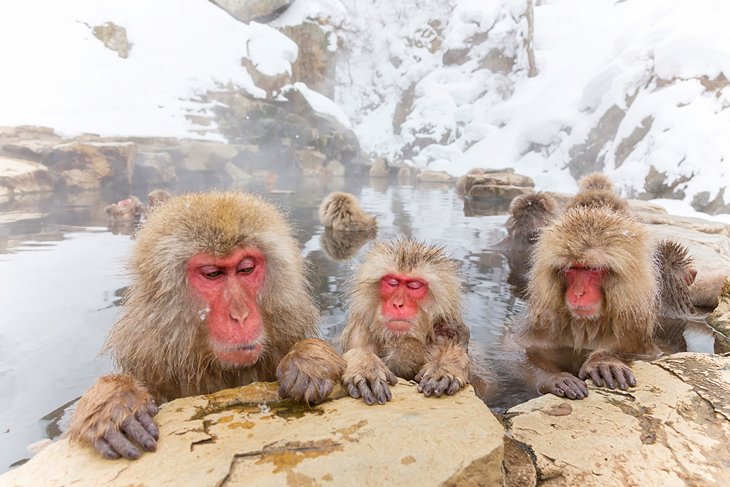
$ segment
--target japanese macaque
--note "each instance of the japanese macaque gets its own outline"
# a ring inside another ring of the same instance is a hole
[[[320,247],[330,258],[336,261],[340,261],[350,259],[355,256],[365,243],[376,236],[377,230],[353,232],[340,232],[334,231],[330,228],[325,228],[323,233],[320,238]]]
[[[579,192],[567,202],[565,209],[569,209],[575,207],[604,207],[609,208],[615,211],[624,213],[628,212],[628,203],[615,191],[614,186],[610,179],[605,174],[599,173],[592,173],[582,178],[579,182]]]
[[[645,227],[627,215],[605,208],[589,208],[577,207],[565,211],[554,223],[545,228],[535,247],[528,285],[526,327],[518,340],[526,347],[528,359],[534,368],[537,391],[574,399],[584,398],[589,394],[584,380],[590,378],[596,386],[625,389],[636,384],[636,379],[628,364],[631,359],[655,357],[658,353],[653,338],[660,296],[653,248]]]
[[[323,401],[340,378],[346,364],[330,346],[316,337],[318,314],[307,285],[303,259],[286,221],[274,206],[253,195],[231,192],[189,194],[175,197],[155,209],[141,228],[131,262],[131,280],[119,319],[110,332],[102,351],[112,354],[120,373],[103,377],[80,399],[69,433],[72,440],[89,443],[106,458],[138,458],[142,450],[155,451],[159,431],[152,418],[157,409],[155,404],[183,396],[204,394],[257,381],[279,380],[280,396],[312,404]]]
[[[391,399],[390,387],[397,383],[396,375],[418,382],[417,390],[427,396],[452,395],[469,382],[469,359],[467,355],[469,332],[461,316],[462,294],[456,263],[447,257],[442,249],[409,239],[401,239],[393,241],[374,243],[365,256],[356,274],[349,298],[349,315],[342,341],[347,368],[343,376],[343,384],[352,397],[361,398],[368,404],[383,404]]]
[[[148,193],[148,207],[152,208],[161,203],[171,198],[172,194],[165,190],[161,189],[155,189]]]
[[[140,218],[144,211],[144,206],[138,198],[134,196],[129,196],[128,198],[121,200],[116,203],[113,203],[105,207],[105,211],[109,217],[111,221],[131,221]]]
[[[582,177],[579,181],[579,193],[596,190],[601,191],[614,191],[614,186],[612,181],[604,173],[595,172]]]
[[[516,197],[511,201],[509,210],[510,214],[507,220],[506,225],[508,234],[499,246],[503,248],[518,251],[523,251],[531,249],[538,239],[542,229],[556,218],[559,210],[556,200],[548,194],[543,192],[531,192]]]
[[[319,217],[320,221],[325,227],[337,232],[371,232],[377,230],[377,223],[375,217],[368,214],[362,209],[356,197],[352,194],[341,192],[332,192],[323,200],[319,208]]]

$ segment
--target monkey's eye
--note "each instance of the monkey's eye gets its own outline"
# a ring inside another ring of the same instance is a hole
[[[393,278],[384,278],[383,281],[388,285],[393,287],[397,287],[400,283],[401,282],[397,279]]]
[[[407,287],[410,289],[416,290],[421,288],[423,287],[423,283],[419,281],[410,281],[407,283]]]
[[[253,272],[256,266],[254,259],[247,257],[242,260],[238,265],[236,271],[245,275],[250,274]]]
[[[219,270],[215,270],[213,271],[203,272],[203,274],[206,278],[211,279],[215,279],[222,275],[224,273],[223,272]]]

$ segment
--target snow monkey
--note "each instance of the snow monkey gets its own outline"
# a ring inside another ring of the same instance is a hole
[[[558,216],[558,205],[555,199],[547,193],[541,192],[531,192],[515,197],[510,204],[509,211],[510,215],[507,220],[506,225],[508,234],[499,246],[512,251],[526,251],[532,248],[539,236],[542,229]]]
[[[253,195],[235,192],[215,192],[180,195],[155,208],[140,230],[131,261],[131,282],[118,320],[111,330],[103,349],[112,355],[120,373],[102,377],[80,400],[69,432],[72,440],[89,443],[106,458],[138,458],[142,450],[155,451],[159,431],[152,418],[157,410],[155,403],[278,378],[280,396],[312,404],[324,401],[343,373],[346,363],[327,343],[316,338],[318,314],[307,285],[303,259],[288,224],[274,206]]]
[[[354,195],[343,192],[332,192],[323,200],[319,208],[319,218],[321,223],[326,227],[338,232],[374,232],[377,228],[377,223],[375,217],[368,214],[362,209],[357,199]]]
[[[361,398],[368,404],[383,404],[392,398],[389,387],[397,383],[396,375],[418,382],[418,391],[427,396],[452,395],[468,383],[469,363],[467,352],[469,332],[461,316],[462,292],[455,262],[447,257],[441,248],[408,239],[375,242],[367,252],[357,271],[349,298],[349,316],[342,340],[347,367],[343,377],[343,384],[352,397]]]
[[[604,173],[590,173],[579,180],[579,191],[574,197],[570,199],[566,205],[566,209],[572,208],[577,206],[588,207],[605,207],[613,209],[615,211],[626,213],[628,210],[628,204],[615,190],[612,182]]]
[[[660,297],[653,249],[646,228],[628,215],[603,207],[577,207],[567,210],[552,224],[544,229],[535,249],[528,284],[526,326],[518,340],[526,347],[529,362],[533,365],[538,392],[576,399],[587,397],[588,391],[584,380],[590,378],[596,386],[625,389],[636,384],[636,380],[628,364],[632,358],[653,358],[658,352],[653,340]]]

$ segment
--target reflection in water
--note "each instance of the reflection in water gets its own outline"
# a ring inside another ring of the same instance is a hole
[[[114,234],[107,229],[106,203],[128,196],[82,192],[70,194],[28,198],[0,205],[0,298],[4,316],[0,330],[0,457],[0,471],[29,454],[25,448],[45,436],[58,434],[57,424],[66,404],[80,396],[98,376],[111,370],[109,359],[96,357],[108,331],[116,318],[126,282],[124,263],[134,242],[129,237]],[[324,230],[317,218],[317,209],[324,196],[337,189],[356,195],[365,211],[378,217],[378,239],[389,239],[403,235],[445,247],[446,253],[459,262],[466,295],[464,317],[471,330],[470,353],[485,375],[494,378],[488,403],[492,407],[502,409],[536,396],[535,392],[523,383],[523,354],[513,346],[511,321],[525,306],[508,281],[511,270],[505,257],[493,248],[505,235],[506,208],[480,216],[469,210],[451,187],[394,186],[383,180],[372,180],[373,186],[350,180],[311,178],[300,180],[280,176],[272,182],[270,178],[250,181],[245,189],[259,193],[282,208],[292,222],[312,272],[312,284],[321,313],[322,333],[336,344],[345,324],[344,287],[363,248],[367,246],[367,238],[347,241]],[[173,193],[201,189],[192,185],[171,188]],[[143,199],[149,188],[141,188],[133,193]],[[275,195],[266,188],[274,184]]]
[[[350,232],[342,231],[335,231],[330,228],[325,228],[320,239],[320,246],[325,253],[331,258],[336,261],[346,260],[354,257],[362,246],[369,240],[375,238],[377,232],[375,230],[367,231]]]

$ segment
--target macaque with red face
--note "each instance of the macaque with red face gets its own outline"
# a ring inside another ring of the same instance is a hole
[[[144,206],[138,198],[134,196],[131,196],[127,198],[106,206],[105,211],[109,216],[110,220],[115,222],[124,221],[129,221],[140,218],[144,211]]]
[[[589,394],[584,380],[589,378],[598,386],[627,388],[637,383],[629,365],[631,359],[655,357],[658,351],[653,340],[659,297],[654,252],[646,228],[627,215],[604,207],[576,207],[568,210],[544,231],[535,248],[532,269],[528,281],[526,327],[518,340],[525,346],[538,391],[572,399],[584,398]]]
[[[469,359],[467,355],[469,332],[461,316],[462,293],[455,262],[445,256],[442,249],[407,239],[373,243],[358,270],[350,296],[348,323],[343,333],[343,347],[347,368],[343,376],[343,383],[351,396],[362,399],[368,404],[383,404],[392,398],[389,386],[397,384],[396,374],[405,379],[418,381],[418,390],[427,396],[452,395],[469,382]]]
[[[275,207],[255,196],[233,192],[178,195],[155,209],[140,230],[131,263],[132,280],[118,319],[103,348],[113,356],[120,373],[103,377],[80,399],[69,433],[72,440],[90,444],[106,458],[138,458],[142,450],[155,451],[159,432],[152,417],[157,412],[156,403],[186,396],[204,394],[257,381],[279,380],[279,394],[284,397],[311,404],[323,401],[340,378],[346,364],[330,346],[316,338],[318,314],[305,279],[304,262],[286,221]]]

